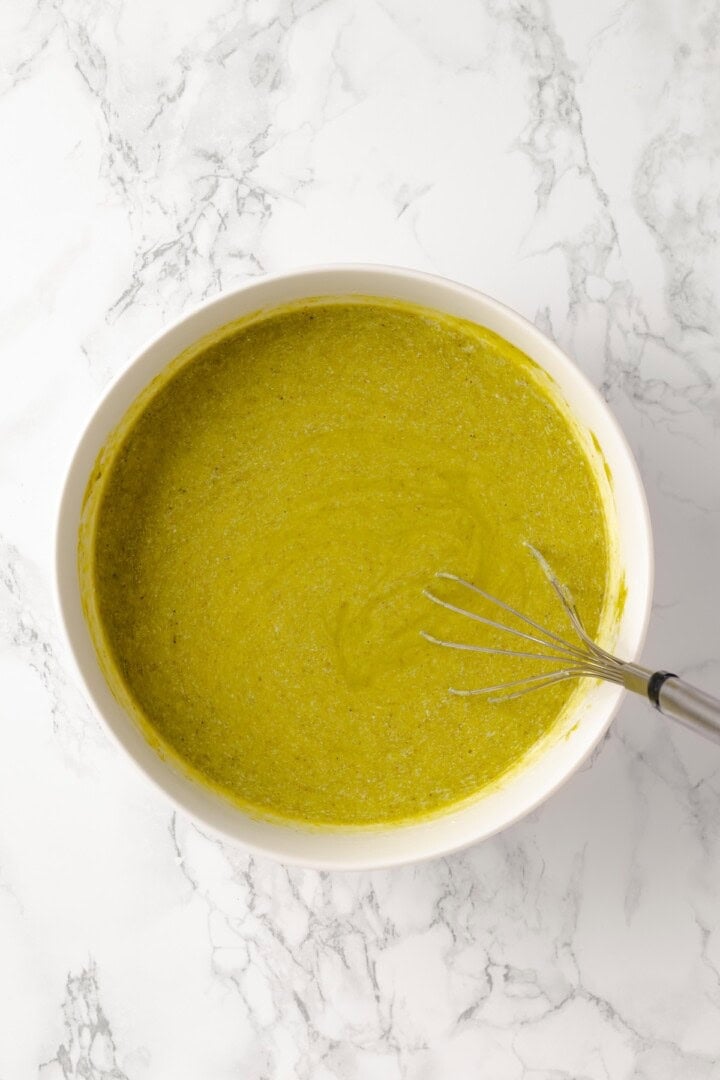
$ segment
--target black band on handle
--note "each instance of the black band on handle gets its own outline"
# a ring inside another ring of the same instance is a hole
[[[651,676],[648,682],[647,693],[649,699],[655,708],[660,708],[659,695],[662,687],[668,678],[678,678],[674,673],[665,671],[656,671]]]

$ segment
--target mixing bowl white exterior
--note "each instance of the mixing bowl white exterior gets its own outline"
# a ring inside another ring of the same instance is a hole
[[[578,768],[606,732],[624,691],[611,684],[598,685],[583,699],[577,723],[565,737],[552,741],[502,784],[455,812],[406,826],[358,831],[307,830],[253,819],[223,799],[192,781],[160,757],[111,694],[100,669],[82,612],[77,569],[77,539],[83,495],[95,458],[109,435],[140,391],[180,352],[206,334],[249,313],[307,297],[359,294],[398,298],[477,322],[502,336],[533,359],[553,377],[578,422],[595,434],[612,474],[618,531],[619,557],[626,576],[627,594],[615,648],[622,659],[637,659],[643,642],[651,605],[653,570],[651,530],[645,495],[637,467],[623,435],[601,397],[563,352],[524,318],[488,296],[448,280],[408,270],[381,266],[341,265],[292,271],[255,280],[198,308],[147,345],[108,389],[89,421],[71,461],[61,501],[56,541],[56,586],[61,621],[86,694],[111,733],[148,779],[179,807],[209,829],[252,850],[286,862],[331,869],[354,869],[395,865],[445,854],[487,837],[518,820],[547,798]]]

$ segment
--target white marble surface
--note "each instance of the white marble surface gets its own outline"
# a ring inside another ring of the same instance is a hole
[[[387,261],[436,271],[476,285],[514,306],[555,336],[604,393],[630,438],[647,484],[657,545],[657,599],[646,656],[720,691],[720,7],[711,0],[367,0],[4,0],[0,10],[0,215],[0,1080],[195,1080],[306,1078],[356,1080],[607,1080],[713,1080],[720,1077],[720,752],[629,701],[593,762],[529,820],[463,855],[395,872],[336,875],[284,869],[210,840],[145,785],[107,740],[72,680],[57,631],[50,586],[54,511],[64,465],[81,425],[104,386],[145,338],[205,297],[267,270],[325,261]]]

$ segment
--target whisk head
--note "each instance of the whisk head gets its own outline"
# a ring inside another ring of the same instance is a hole
[[[528,616],[471,582],[451,573],[439,572],[436,577],[455,583],[518,620],[525,629],[519,629],[444,600],[428,590],[422,590],[425,596],[440,607],[493,629],[510,635],[536,648],[530,649],[487,646],[440,639],[425,631],[420,634],[430,643],[457,650],[511,657],[523,661],[531,660],[551,667],[547,670],[511,681],[474,689],[450,689],[450,693],[460,696],[488,695],[488,700],[495,702],[508,701],[567,680],[588,677],[624,685],[628,685],[628,671],[634,666],[625,664],[596,644],[586,632],[569,589],[559,581],[543,555],[530,543],[525,544],[538,563],[564,609],[576,640],[568,640],[550,631]]]

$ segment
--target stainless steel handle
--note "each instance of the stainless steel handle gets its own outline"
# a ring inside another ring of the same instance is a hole
[[[685,726],[715,741],[720,743],[720,700],[688,683],[674,675],[662,672],[654,674],[649,682],[652,688],[653,679],[657,680],[657,687],[652,689],[656,692],[647,691],[650,699],[662,713],[678,721]]]

